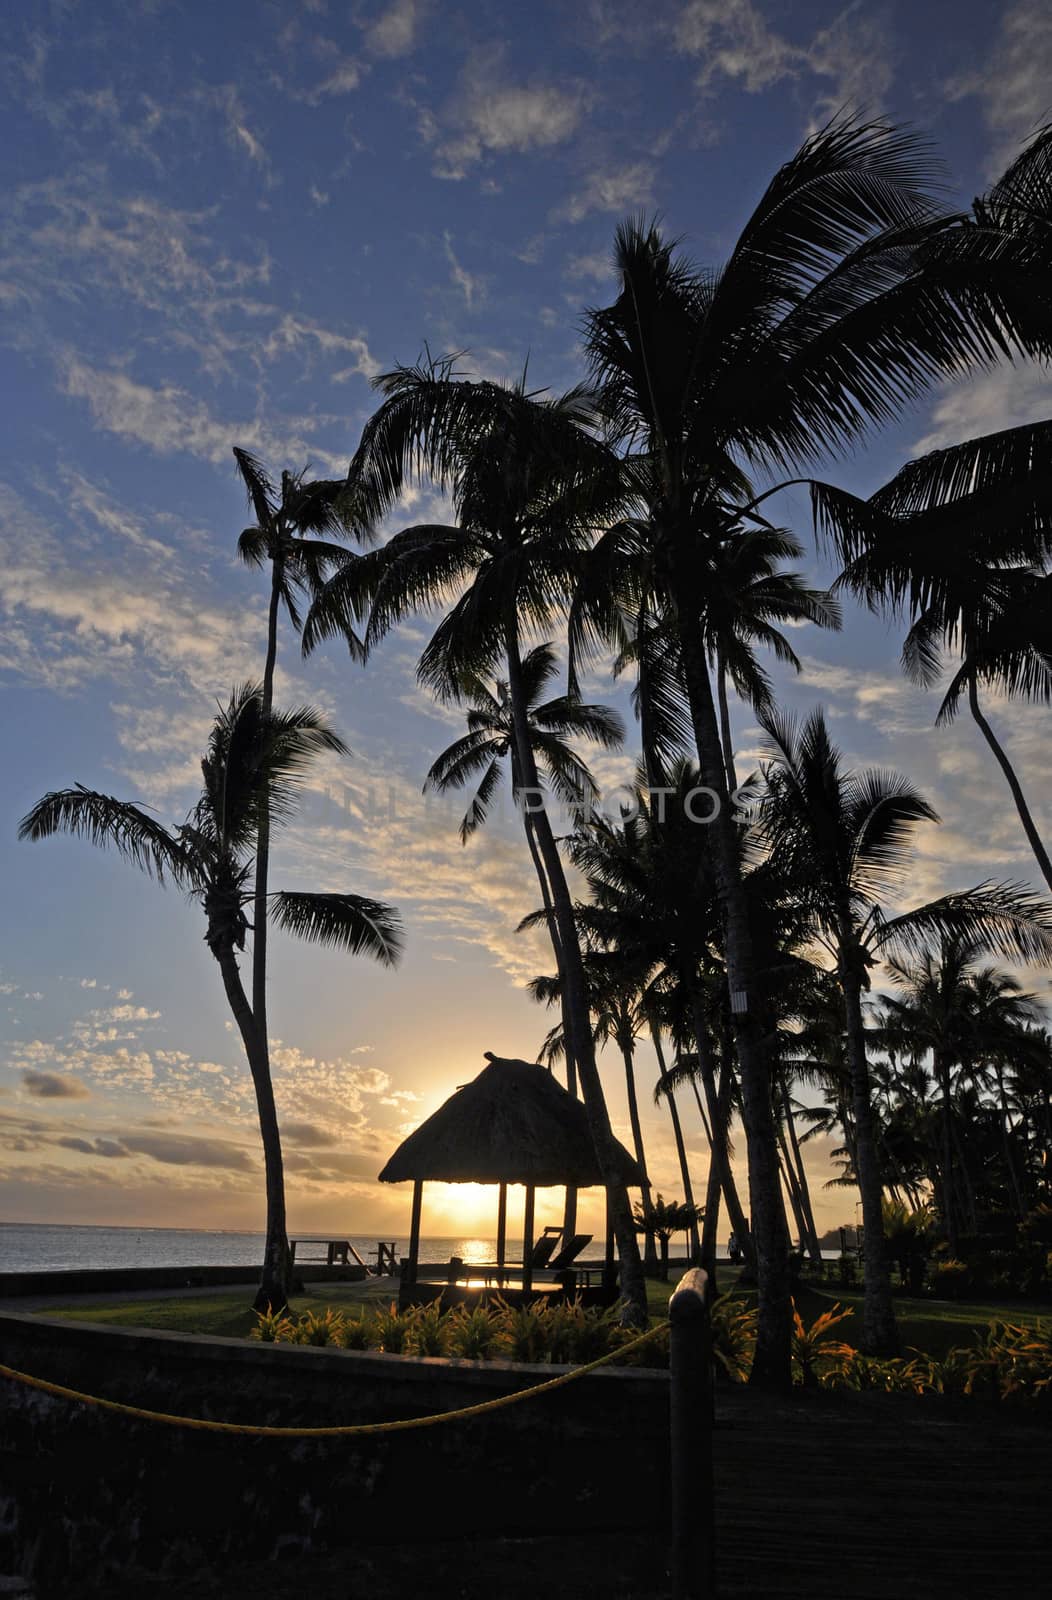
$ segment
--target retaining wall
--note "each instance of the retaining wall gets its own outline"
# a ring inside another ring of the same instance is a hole
[[[668,1373],[636,1369],[603,1369],[558,1391],[475,1419],[386,1436],[319,1441],[242,1439],[166,1427],[81,1407],[0,1378],[0,1573],[31,1574],[39,1597],[59,1596],[92,1578],[104,1592],[109,1575],[155,1576],[223,1569],[223,1565],[382,1542],[566,1533],[615,1542],[627,1526],[654,1529],[655,1555],[664,1535],[667,1501]],[[53,1321],[21,1314],[0,1314],[0,1362],[71,1387],[165,1412],[274,1425],[321,1425],[428,1415],[529,1387],[562,1369],[280,1346]]]

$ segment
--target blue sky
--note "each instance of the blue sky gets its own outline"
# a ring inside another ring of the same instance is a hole
[[[498,378],[522,371],[557,390],[578,380],[580,311],[609,295],[612,229],[627,213],[658,212],[697,260],[721,260],[777,164],[841,105],[916,122],[939,146],[950,191],[964,204],[1003,166],[1052,104],[1052,17],[1040,2],[905,5],[703,0],[641,6],[609,0],[556,5],[385,3],[15,3],[7,8],[0,147],[0,313],[3,329],[0,608],[0,862],[6,909],[0,934],[0,1218],[252,1226],[260,1220],[257,1145],[248,1080],[195,913],[118,862],[71,841],[18,846],[16,821],[43,790],[77,780],[183,814],[214,700],[261,666],[263,588],[233,557],[245,513],[229,450],[239,443],[282,465],[342,472],[372,405],[370,376],[421,351],[466,351],[463,368]],[[374,1175],[404,1130],[482,1066],[482,1050],[532,1056],[547,1023],[520,988],[547,957],[513,929],[537,897],[510,818],[462,852],[452,814],[426,808],[418,793],[426,767],[457,730],[457,714],[434,708],[413,682],[424,623],[399,630],[364,672],[331,648],[304,665],[285,636],[280,692],[322,703],[353,747],[277,850],[278,882],[381,894],[401,907],[410,932],[406,962],[394,976],[275,940],[271,1015],[279,1096],[288,1132],[292,1226],[405,1231],[405,1196],[376,1186]],[[946,819],[922,838],[911,894],[1030,872],[1012,812],[970,728],[933,733],[934,702],[902,684],[893,634],[854,612],[839,637],[799,632],[805,673],[784,690],[793,706],[826,705],[852,758],[897,764],[920,782]],[[1001,370],[944,391],[827,474],[850,487],[871,488],[916,451],[1046,414],[1051,390],[1042,371]],[[1042,720],[1015,707],[994,710],[1039,808],[1043,799]],[[437,1197],[430,1227],[490,1227],[487,1197]],[[662,1115],[647,1104],[646,1127],[658,1187],[679,1190]],[[632,751],[595,763],[610,784],[631,771]],[[821,1196],[824,1223],[851,1216],[849,1198]],[[805,501],[788,496],[781,512],[808,537]],[[597,673],[591,690],[625,709],[624,694]],[[610,1060],[611,1106],[624,1129],[617,1063]],[[736,721],[743,758],[756,744],[744,713]],[[414,521],[436,501],[425,491],[405,511]],[[705,1170],[699,1129],[687,1109],[698,1171]],[[828,1175],[827,1151],[813,1147],[816,1180]]]

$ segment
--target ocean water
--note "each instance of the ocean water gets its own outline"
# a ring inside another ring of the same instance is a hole
[[[158,1266],[257,1265],[262,1260],[263,1237],[262,1233],[162,1228],[0,1223],[0,1272],[18,1272]],[[494,1261],[496,1247],[494,1238],[458,1237],[421,1238],[420,1262],[446,1262],[454,1254],[466,1263]],[[350,1236],[350,1241],[368,1263],[375,1263],[379,1234]],[[389,1235],[383,1242],[394,1242],[396,1257],[408,1251],[408,1236],[393,1240]],[[519,1242],[508,1239],[508,1252],[511,1257],[520,1252]],[[305,1253],[316,1256],[320,1251],[310,1247]]]

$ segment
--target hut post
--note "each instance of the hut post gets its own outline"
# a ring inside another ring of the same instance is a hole
[[[523,1234],[522,1288],[524,1297],[532,1291],[532,1260],[534,1240],[535,1187],[527,1184],[525,1194]]]
[[[507,1202],[507,1186],[506,1182],[500,1182],[499,1187],[496,1249],[498,1274],[498,1286],[503,1287],[506,1250]]]
[[[416,1179],[414,1183],[407,1271],[408,1284],[416,1284],[417,1276],[420,1238],[423,1179]]]

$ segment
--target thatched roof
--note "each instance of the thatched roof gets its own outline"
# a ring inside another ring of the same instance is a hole
[[[497,1058],[487,1051],[488,1064],[471,1083],[461,1087],[399,1147],[379,1175],[380,1181],[431,1180],[443,1182],[516,1183],[541,1187],[568,1185],[590,1187],[602,1184],[584,1106],[570,1095],[544,1066],[519,1060]],[[620,1176],[626,1184],[639,1185],[642,1173],[628,1151],[618,1144]]]

